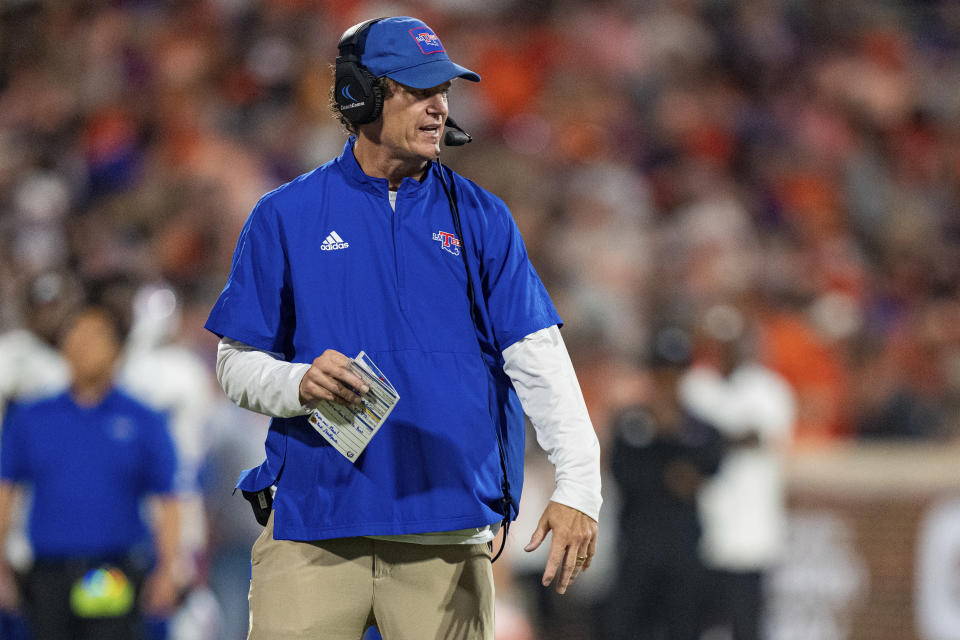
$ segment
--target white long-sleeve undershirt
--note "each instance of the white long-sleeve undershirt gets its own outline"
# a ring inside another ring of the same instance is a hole
[[[558,327],[554,325],[531,334],[503,350],[504,370],[512,382],[521,404],[533,427],[538,442],[555,468],[556,486],[550,500],[575,508],[597,521],[601,505],[600,448],[573,366]]]
[[[574,369],[558,328],[554,325],[529,335],[504,349],[504,370],[512,381],[524,411],[533,425],[538,443],[547,452],[548,458],[555,467],[556,486],[551,500],[579,510],[597,521],[602,500],[600,487],[599,444],[587,411]],[[299,403],[299,383],[311,365],[285,362],[279,354],[262,351],[229,338],[222,338],[218,347],[217,377],[227,396],[240,407],[273,417],[289,417],[308,414],[312,409]]]

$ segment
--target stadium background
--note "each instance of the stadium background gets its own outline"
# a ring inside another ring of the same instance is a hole
[[[638,360],[657,325],[694,323],[712,304],[736,304],[759,326],[759,357],[792,383],[800,409],[788,463],[792,544],[769,589],[771,639],[952,640],[960,637],[960,297],[960,2],[756,0],[571,1],[437,0],[416,3],[319,0],[93,1],[0,1],[0,331],[22,325],[21,291],[39,273],[60,269],[87,280],[119,271],[176,296],[177,306],[156,304],[157,322],[173,326],[170,342],[203,364],[210,400],[201,416],[209,542],[198,572],[212,599],[196,607],[193,638],[230,638],[245,624],[245,557],[256,526],[229,488],[237,470],[257,460],[265,424],[228,406],[212,385],[215,339],[202,330],[203,320],[225,279],[238,230],[259,195],[340,152],[344,136],[327,109],[330,69],[339,33],[362,18],[394,14],[418,15],[434,28],[456,60],[484,76],[482,84],[453,87],[450,110],[476,141],[444,153],[445,161],[508,201],[534,261],[567,324],[564,330],[602,445],[608,441],[611,412],[644,394],[648,380]],[[617,498],[608,496],[599,561],[560,606],[540,603],[569,625],[566,637],[594,638],[591,612],[609,582]],[[556,637],[537,620],[518,530],[506,563],[498,564],[499,615],[517,637]],[[528,494],[550,483],[533,453]]]

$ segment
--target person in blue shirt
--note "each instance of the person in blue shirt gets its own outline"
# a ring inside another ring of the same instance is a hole
[[[169,613],[177,594],[172,571],[177,552],[178,522],[173,482],[177,462],[165,418],[114,388],[114,369],[121,351],[123,333],[115,315],[103,307],[88,305],[70,321],[61,349],[71,371],[70,390],[47,399],[14,405],[4,419],[0,445],[0,541],[5,541],[16,496],[24,486],[33,490],[28,525],[34,563],[18,590],[9,566],[0,563],[0,608],[24,608],[34,637],[38,640],[128,640],[141,638],[140,609],[153,614]],[[157,496],[152,538],[140,512],[146,497]]]
[[[556,468],[557,487],[525,549],[533,551],[550,535],[550,550],[542,581],[563,593],[595,555],[600,502],[599,446],[559,329],[561,321],[530,261],[509,210],[500,198],[440,164],[440,145],[449,113],[448,93],[455,78],[478,82],[479,75],[451,61],[439,37],[418,18],[396,17],[366,21],[348,29],[340,41],[333,92],[336,113],[350,134],[340,156],[262,197],[241,232],[228,280],[205,325],[220,338],[216,371],[225,393],[240,406],[272,416],[264,464],[242,473],[238,486],[259,510],[266,527],[252,548],[250,640],[316,638],[357,640],[374,625],[388,638],[493,638],[492,542],[500,526],[516,517],[522,482],[525,413]],[[356,406],[370,390],[350,369],[350,361],[363,350],[395,388],[400,400],[359,456],[349,460],[312,427],[307,417],[321,401]]]

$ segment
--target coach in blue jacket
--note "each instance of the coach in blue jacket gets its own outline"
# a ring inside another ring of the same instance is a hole
[[[599,447],[559,330],[561,321],[529,260],[515,223],[502,200],[437,162],[448,113],[447,93],[454,78],[480,81],[479,75],[451,61],[437,35],[420,20],[401,16],[364,22],[347,31],[340,42],[334,94],[339,115],[351,135],[337,158],[264,196],[253,210],[239,238],[229,278],[205,326],[220,337],[218,377],[228,396],[243,407],[273,416],[263,464],[242,474],[238,486],[246,492],[273,491],[273,509],[252,554],[250,639],[320,638],[357,640],[375,623],[386,638],[493,638],[493,583],[490,565],[491,543],[500,525],[514,519],[522,482],[524,412],[556,467],[557,488],[526,548],[532,552],[551,532],[550,553],[542,582],[563,593],[594,555],[600,504]],[[348,460],[311,427],[306,417],[320,400],[353,404],[368,390],[347,363],[364,350],[398,391],[400,402],[357,460]]]
[[[90,304],[68,322],[62,344],[63,355],[71,370],[70,390],[50,398],[14,405],[3,421],[0,449],[0,543],[5,542],[16,496],[25,487],[32,489],[29,516],[29,539],[34,557],[32,566],[23,581],[23,603],[13,582],[11,570],[0,557],[0,608],[7,610],[23,607],[36,640],[135,640],[142,637],[140,608],[153,615],[169,615],[178,597],[175,573],[179,526],[174,484],[176,456],[165,418],[116,389],[112,379],[124,339],[122,324],[107,308]],[[154,499],[156,516],[147,527],[141,512],[148,497]]]

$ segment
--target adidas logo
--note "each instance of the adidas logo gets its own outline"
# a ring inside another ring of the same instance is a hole
[[[349,243],[343,240],[336,231],[331,231],[331,232],[322,243],[320,248],[324,251],[330,251],[334,250],[345,249],[349,247]]]

